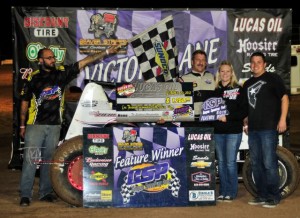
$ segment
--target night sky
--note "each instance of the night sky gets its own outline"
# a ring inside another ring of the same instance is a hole
[[[300,26],[300,8],[295,7],[296,2],[295,0],[275,1],[271,5],[267,5],[266,1],[256,0],[242,1],[244,0],[175,0],[141,0],[143,1],[135,0],[60,0],[40,0],[42,1],[32,0],[28,1],[24,0],[2,0],[0,5],[1,11],[0,15],[1,19],[1,33],[2,31],[0,42],[0,59],[12,59],[12,43],[11,10],[11,6],[41,6],[64,7],[77,7],[118,8],[143,8],[147,9],[152,8],[213,8],[222,8],[291,8],[293,17],[293,40],[295,38],[295,34],[299,35],[296,39],[298,39],[297,44],[300,40],[300,33],[299,29],[294,28],[294,26]]]

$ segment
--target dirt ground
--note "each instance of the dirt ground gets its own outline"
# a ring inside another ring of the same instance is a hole
[[[275,218],[300,218],[300,187],[290,196],[282,201],[278,207],[271,209],[263,208],[260,206],[251,206],[246,203],[251,197],[244,187],[243,183],[239,184],[238,198],[231,203],[219,203],[215,206],[189,207],[168,207],[146,208],[74,208],[61,200],[55,203],[50,203],[40,202],[37,195],[38,187],[38,177],[35,182],[33,200],[30,206],[25,208],[19,206],[19,186],[20,170],[14,170],[8,169],[8,163],[10,159],[12,136],[12,67],[11,65],[0,66],[0,88],[1,86],[0,97],[1,101],[0,106],[0,188],[0,217],[56,217],[113,217],[117,217],[144,218],[148,217],[163,218],[179,218],[183,217],[187,218],[200,217],[210,218],[211,217],[216,218],[220,217],[225,218],[241,218],[245,217],[266,218],[270,217]],[[292,103],[297,105],[292,109],[299,115],[300,107],[300,95],[292,98]],[[300,127],[295,121],[292,125]]]

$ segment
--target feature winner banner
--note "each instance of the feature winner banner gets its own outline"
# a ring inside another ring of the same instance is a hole
[[[116,99],[117,121],[118,123],[127,122],[156,122],[161,119],[172,122],[183,121],[194,121],[193,89],[193,83],[163,82],[146,82],[144,83],[117,83],[116,90]]]
[[[172,206],[215,205],[215,185],[214,148],[213,129],[169,127],[113,127],[111,128],[84,128],[84,153],[83,205],[86,207],[106,207],[110,206],[119,207],[155,207]],[[113,165],[110,159],[113,150]]]

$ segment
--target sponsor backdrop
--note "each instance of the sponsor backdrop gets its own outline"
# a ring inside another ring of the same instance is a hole
[[[83,203],[85,207],[106,207],[110,206],[119,207],[138,207],[187,206],[215,205],[215,167],[214,162],[215,158],[213,132],[213,128],[193,128],[171,127],[142,127],[138,128],[128,127],[114,127],[112,128],[84,128],[84,142]]]
[[[249,57],[253,51],[261,51],[265,53],[268,59],[268,71],[280,71],[283,76],[289,73],[290,67],[290,58],[282,58],[290,55],[290,43],[292,24],[292,15],[290,9],[231,9],[225,10],[213,9],[209,10],[200,9],[184,10],[176,9],[154,10],[132,10],[126,9],[111,10],[103,9],[85,10],[74,8],[54,8],[17,7],[13,9],[14,54],[14,63],[16,74],[20,74],[25,78],[26,69],[38,70],[37,61],[37,51],[43,47],[49,47],[54,51],[58,64],[69,64],[85,57],[89,54],[102,51],[114,44],[124,45],[118,54],[107,58],[85,68],[77,79],[76,84],[82,88],[84,85],[83,79],[119,82],[129,82],[144,79],[140,72],[138,62],[130,42],[126,47],[126,42],[172,14],[178,57],[178,74],[181,75],[188,72],[191,68],[191,54],[196,49],[202,49],[206,51],[208,56],[208,70],[215,74],[219,64],[224,58],[232,61],[239,78],[246,78],[250,77]]]
[[[208,56],[208,71],[216,73],[219,63],[226,58],[232,62],[236,73],[241,82],[250,77],[249,57],[253,51],[261,51],[266,54],[268,63],[267,70],[271,72],[277,71],[286,82],[286,86],[289,90],[290,60],[290,43],[292,27],[292,11],[288,9],[200,9],[194,8],[189,10],[172,8],[163,10],[155,9],[116,9],[94,8],[86,9],[78,8],[38,7],[13,7],[12,12],[13,36],[14,51],[13,55],[14,83],[14,152],[18,152],[19,144],[18,130],[19,120],[19,95],[23,81],[30,73],[38,69],[37,60],[37,53],[40,48],[47,47],[51,48],[55,54],[58,64],[69,64],[85,57],[90,54],[102,51],[112,45],[118,44],[122,47],[117,55],[109,56],[83,69],[78,77],[71,84],[84,89],[84,79],[111,82],[121,82],[144,81],[144,75],[139,66],[141,58],[137,58],[132,44],[127,42],[139,35],[166,18],[172,18],[167,26],[172,24],[172,43],[160,45],[161,49],[165,52],[170,45],[175,46],[173,63],[177,64],[176,68],[177,72],[173,72],[172,76],[186,74],[191,68],[191,57],[193,50],[202,49],[206,51]],[[161,32],[160,28],[156,32]],[[144,41],[143,36],[140,41]]]

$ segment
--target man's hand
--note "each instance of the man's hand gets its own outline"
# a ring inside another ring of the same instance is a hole
[[[113,54],[117,53],[119,49],[123,46],[125,45],[115,45],[113,46],[112,46],[107,49],[106,50],[107,55]]]
[[[280,134],[281,133],[285,132],[287,128],[286,121],[284,120],[280,120],[277,126],[277,130]]]
[[[165,124],[166,121],[162,118],[160,118],[157,122],[157,124]]]
[[[248,136],[248,117],[246,117],[245,119],[244,117],[243,124],[243,130]]]
[[[222,122],[227,122],[226,116],[221,116],[223,117],[219,117],[218,120]]]
[[[24,139],[25,135],[25,126],[21,126],[20,129],[19,133],[20,137]]]
[[[79,70],[80,70],[89,64],[94,63],[92,62],[98,61],[102,59],[106,56],[113,54],[116,54],[117,52],[121,47],[121,45],[114,45],[105,50],[88,56],[78,62],[79,64]]]

